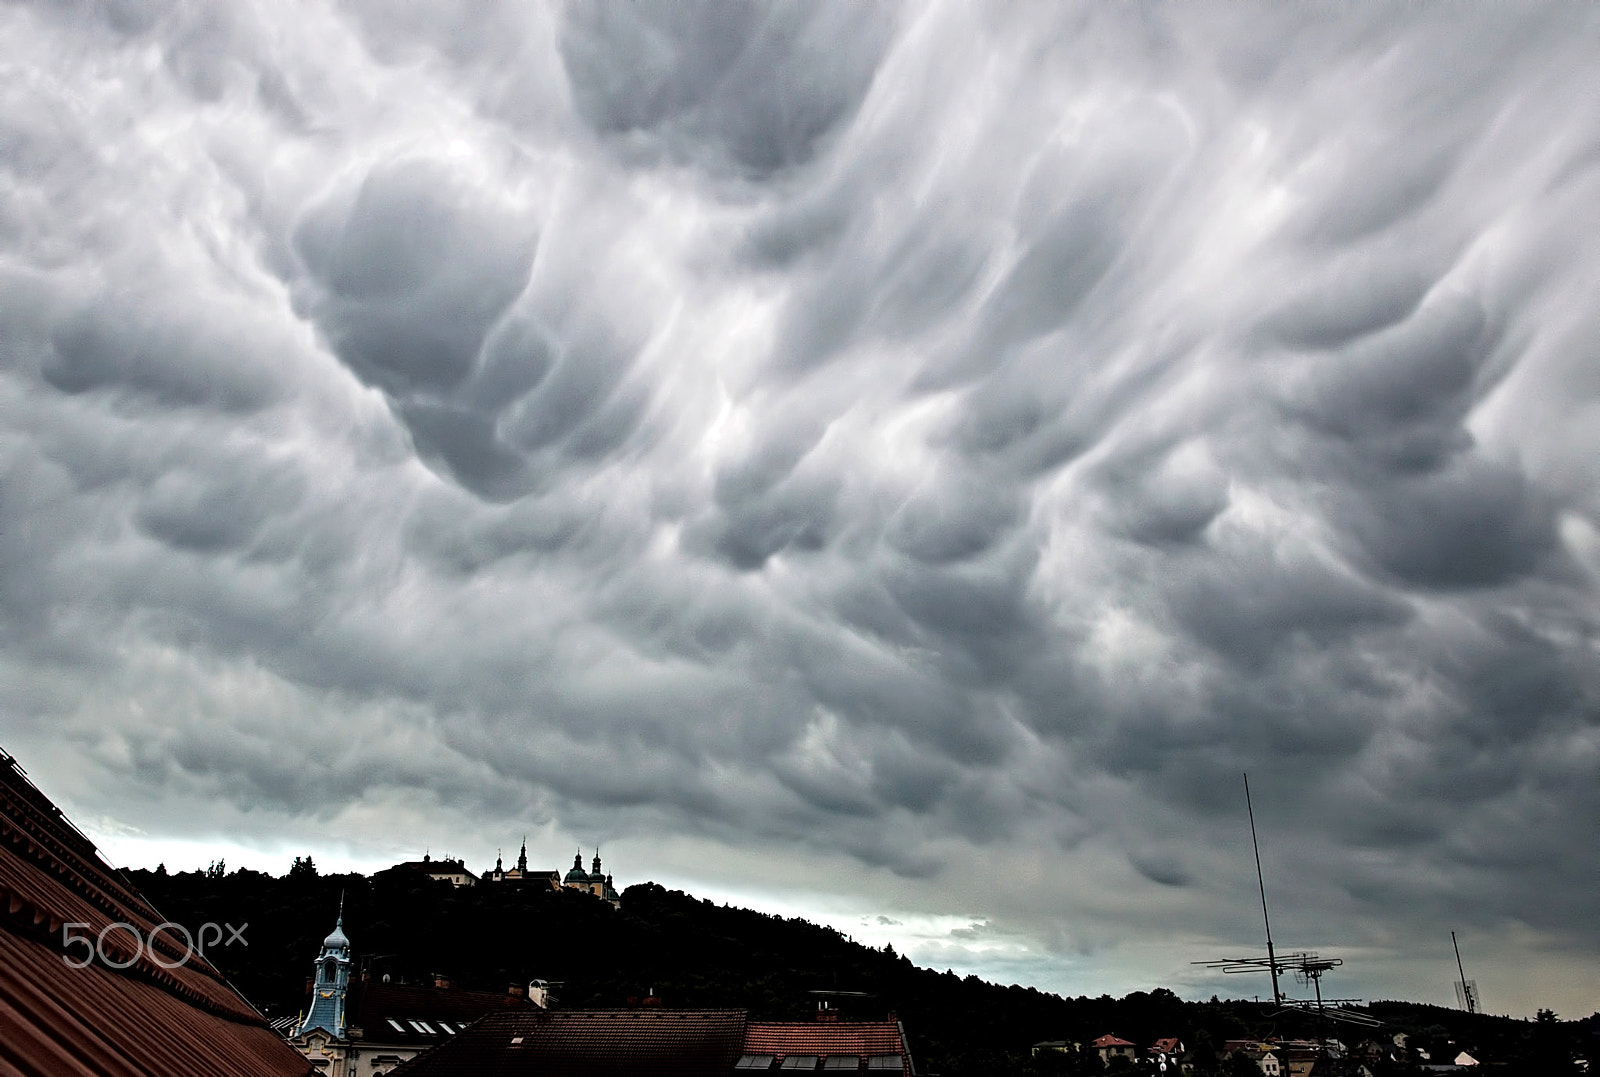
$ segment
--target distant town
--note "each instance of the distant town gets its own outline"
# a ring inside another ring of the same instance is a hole
[[[0,1072],[35,1074],[321,1074],[333,1077],[514,1074],[745,1077],[754,1073],[911,1077],[1022,1074],[1031,1077],[1388,1077],[1448,1073],[1571,1075],[1586,1073],[1600,1035],[1600,1015],[1568,1022],[1545,1010],[1533,1022],[1395,1001],[1326,1007],[1238,1000],[1185,1001],[1169,990],[1075,999],[915,966],[891,947],[864,947],[829,927],[711,903],[643,881],[618,890],[597,849],[564,872],[530,867],[524,840],[514,863],[475,873],[458,857],[425,855],[371,875],[321,875],[311,857],[298,857],[284,877],[213,863],[206,871],[117,870],[11,759],[0,755]]]

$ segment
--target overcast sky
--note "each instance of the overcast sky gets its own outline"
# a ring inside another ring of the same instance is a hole
[[[1261,934],[1241,775],[1249,771],[1278,945],[1344,957],[1328,992],[1452,1003],[1452,930],[1492,1012],[1600,1009],[1600,16],[1594,6],[888,4],[188,3],[79,1],[0,9],[0,743],[122,863],[195,868],[217,855],[282,873],[294,854],[367,871],[431,849],[484,869],[527,834],[535,867],[563,868],[598,844],[620,887],[646,878],[833,924],[934,966],[1091,995],[1167,985],[1190,997],[1265,993],[1266,981],[1197,972],[1190,962],[1256,951]]]

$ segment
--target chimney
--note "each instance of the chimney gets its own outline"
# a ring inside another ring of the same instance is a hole
[[[527,991],[525,985],[518,983],[513,983],[509,985],[508,991],[509,995],[515,998],[522,998],[526,997]]]
[[[433,986],[437,989],[448,989],[452,986],[449,977],[443,974],[435,973],[433,979]]]

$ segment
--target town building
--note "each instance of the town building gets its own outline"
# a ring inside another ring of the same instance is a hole
[[[610,1011],[530,1011],[490,1013],[457,1036],[391,1071],[394,1077],[480,1077],[487,1074],[580,1074],[584,1077],[729,1077],[741,1052],[746,1016],[743,1010],[667,1010],[653,1007]]]
[[[1091,1045],[1099,1054],[1102,1062],[1108,1063],[1115,1058],[1120,1058],[1134,1059],[1136,1052],[1135,1044],[1111,1034],[1105,1034],[1092,1041]]]
[[[902,1026],[893,1016],[883,1021],[749,1022],[744,1010],[678,1010],[641,1006],[623,1010],[498,1012],[484,1017],[460,1035],[392,1071],[394,1077],[462,1077],[504,1073],[581,1074],[588,1077],[736,1077],[763,1073],[845,1077],[914,1077],[915,1071]]]
[[[1030,1054],[1036,1057],[1047,1052],[1070,1053],[1080,1050],[1080,1045],[1074,1041],[1062,1040],[1051,1040],[1049,1041],[1041,1041],[1032,1045]]]
[[[561,887],[561,877],[559,872],[554,870],[532,870],[528,869],[526,842],[524,837],[515,867],[509,870],[504,869],[501,857],[497,855],[495,866],[493,870],[484,874],[483,881],[536,887],[534,888],[556,890]]]
[[[65,1077],[134,1077],[149,1074],[227,1074],[242,1077],[304,1077],[311,1069],[191,943],[202,924],[169,925],[26,775],[13,757],[0,750],[0,1072]]]
[[[1281,1056],[1283,1049],[1278,1043],[1249,1040],[1230,1040],[1225,1042],[1220,1052],[1223,1057],[1241,1055],[1253,1061],[1261,1071],[1264,1077],[1285,1077],[1285,1067]]]
[[[375,1077],[389,1073],[403,1062],[451,1038],[489,1012],[531,1010],[540,1008],[520,985],[506,994],[455,989],[444,977],[436,977],[431,985],[402,984],[362,978],[351,981],[351,942],[343,931],[342,914],[332,933],[325,938],[317,958],[310,1005],[288,1041],[309,1062],[313,1072],[328,1077]]]
[[[430,854],[425,852],[423,860],[406,862],[395,866],[418,871],[432,878],[450,882],[452,886],[463,887],[475,885],[478,881],[478,877],[465,867],[464,862],[455,858],[432,860]]]
[[[915,1069],[902,1024],[892,1015],[881,1021],[838,1021],[821,1014],[816,1022],[750,1022],[747,1026],[736,1071],[740,1075],[765,1072],[829,1074],[838,1077],[861,1074],[871,1077],[913,1077]]]
[[[1176,1037],[1164,1037],[1156,1040],[1148,1048],[1146,1054],[1155,1067],[1158,1073],[1181,1072],[1183,1058],[1185,1053],[1183,1043]]]

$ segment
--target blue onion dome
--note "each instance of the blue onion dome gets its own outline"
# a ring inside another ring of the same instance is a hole
[[[349,949],[350,941],[342,929],[342,915],[332,932],[323,940],[323,949]]]

